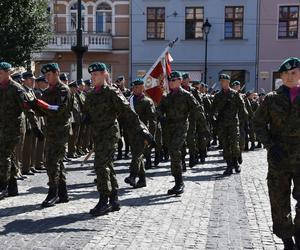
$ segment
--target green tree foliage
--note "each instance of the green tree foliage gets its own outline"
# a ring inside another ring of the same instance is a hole
[[[0,61],[5,61],[9,62],[15,66],[24,66],[31,60],[32,52],[37,52],[44,48],[48,43],[51,34],[50,21],[50,15],[47,9],[48,5],[48,0],[0,0]]]

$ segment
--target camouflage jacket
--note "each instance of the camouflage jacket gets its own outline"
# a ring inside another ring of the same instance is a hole
[[[117,134],[118,130],[118,126],[117,117],[121,116],[123,120],[130,125],[129,128],[131,133],[137,133],[143,129],[140,121],[137,114],[131,109],[129,103],[120,90],[112,86],[105,84],[99,90],[95,89],[88,93],[87,94],[85,102],[83,111],[86,117],[85,120],[90,123],[93,131],[93,135],[96,137],[100,136],[110,131]]]
[[[33,111],[29,107],[26,103],[28,101],[28,97],[26,92],[24,88],[18,83],[12,80],[10,80],[6,86],[0,86],[0,142],[4,137],[13,139],[19,137],[22,125],[22,112],[24,111],[31,124],[32,127],[38,127],[37,120]]]
[[[152,99],[144,95],[143,95],[139,97],[137,97],[131,96],[129,100],[130,100],[130,103],[132,99],[133,103],[135,112],[137,113],[140,119],[148,128],[150,133],[153,135],[155,134],[156,126],[156,109]]]
[[[163,96],[161,101],[158,106],[158,110],[160,117],[165,117],[166,125],[171,125],[178,124],[187,125],[189,114],[191,117],[195,117],[195,115],[199,109],[199,104],[193,95],[187,91],[180,87],[177,92],[171,92],[168,94]]]
[[[220,126],[234,126],[239,125],[240,120],[241,121],[246,121],[248,113],[245,107],[245,104],[243,99],[239,93],[234,90],[230,88],[227,94],[223,90],[215,94],[214,99],[212,103],[212,114],[216,116],[217,122]]]
[[[264,100],[255,113],[254,120],[254,125],[257,136],[260,141],[268,148],[274,143],[279,142],[287,143],[292,145],[295,142],[299,144],[300,140],[300,95],[298,95],[293,105],[290,100],[289,93],[289,88],[285,86],[281,86],[276,90],[270,93],[266,96]]]
[[[58,128],[65,129],[69,129],[70,124],[69,120],[71,116],[72,104],[72,95],[70,90],[68,86],[65,84],[59,81],[54,87],[50,87],[43,92],[43,94],[42,99],[46,102],[51,105],[58,105],[60,110],[56,111],[48,111],[44,114],[46,114],[47,122],[47,132],[48,132],[53,129],[54,131],[60,129]]]

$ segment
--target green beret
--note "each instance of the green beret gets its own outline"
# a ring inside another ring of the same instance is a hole
[[[50,72],[59,71],[60,70],[58,64],[56,63],[50,63],[43,65],[41,69],[41,72],[44,74],[48,73],[46,72]]]
[[[98,62],[97,62],[95,63],[94,63],[90,65],[89,64],[88,71],[89,73],[96,72],[94,71],[99,71],[104,72],[102,71],[107,71],[107,67],[106,64]]]
[[[78,87],[77,81],[73,81],[69,83],[68,86],[71,87]]]
[[[130,84],[133,86],[143,85],[144,83],[143,79],[139,78],[137,79],[136,79]]]
[[[279,70],[277,71],[280,73],[291,70],[296,68],[300,68],[300,62],[299,58],[293,57],[286,59],[280,66]]]
[[[12,66],[12,65],[6,62],[0,62],[0,70],[8,71],[11,70]]]
[[[189,74],[190,73],[185,72],[187,73],[183,73],[182,76],[183,79],[186,79],[190,77]]]
[[[233,82],[232,85],[233,86],[240,86],[241,85],[240,81],[237,81],[237,80]]]
[[[227,74],[220,74],[219,76],[219,80],[229,80],[230,82],[231,79],[229,75]]]
[[[182,79],[182,76],[180,72],[178,71],[172,71],[168,77],[169,82],[170,80],[178,78],[178,79]]]
[[[196,80],[193,80],[192,82],[191,80],[192,86],[197,86],[201,84],[201,81]]]

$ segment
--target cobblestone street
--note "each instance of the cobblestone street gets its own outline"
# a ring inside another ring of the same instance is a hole
[[[95,177],[92,171],[92,162],[80,167],[80,161],[66,164],[68,172],[67,178],[69,192],[71,200],[66,204],[59,204],[52,208],[42,209],[40,205],[47,193],[47,177],[45,173],[36,175],[18,183],[20,196],[1,200],[0,218],[0,249],[283,249],[282,242],[271,233],[272,225],[266,180],[267,167],[265,150],[258,150],[244,154],[244,161],[241,174],[223,178],[221,174],[225,167],[218,150],[209,151],[209,156],[205,165],[199,165],[187,171],[184,176],[186,187],[185,192],[181,197],[167,196],[166,192],[173,184],[168,163],[162,163],[158,169],[152,169],[147,172],[148,188],[138,189],[133,189],[126,185],[123,180],[128,174],[128,161],[116,161],[115,166],[120,186],[120,197],[122,209],[106,216],[94,218],[87,213],[97,203],[98,195],[93,181]]]

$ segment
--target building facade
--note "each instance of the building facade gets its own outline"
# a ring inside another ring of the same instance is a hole
[[[208,35],[207,83],[211,86],[218,81],[218,77],[219,73],[224,72],[229,73],[233,79],[237,79],[246,85],[245,89],[254,89],[256,85],[257,57],[257,22],[258,4],[256,0],[229,0],[225,1],[215,0],[144,0],[138,1],[134,0],[131,4],[131,21],[132,37],[131,48],[132,52],[131,59],[131,76],[141,75],[150,68],[153,63],[170,41],[178,37],[179,39],[170,53],[175,61],[171,64],[173,69],[184,71],[189,71],[193,79],[203,79],[205,56],[205,41],[202,26],[207,18],[212,26]]]
[[[100,61],[106,63],[110,68],[113,80],[120,75],[124,75],[128,78],[129,67],[128,63],[129,59],[129,0],[82,0],[82,16],[83,44],[88,46],[88,52],[84,54],[83,63],[83,78],[87,79],[90,77],[87,70],[89,64],[96,61]],[[48,45],[42,52],[35,54],[34,58],[36,71],[38,72],[42,64],[54,61],[59,63],[62,72],[69,74],[71,80],[76,80],[76,56],[71,50],[71,46],[76,44],[77,12],[77,0],[66,1],[56,0],[51,0],[49,6],[49,10],[51,14],[51,22],[53,31],[53,35]]]
[[[258,36],[259,36],[259,59],[258,63],[259,67],[258,82],[258,89],[264,90],[267,92],[277,88],[281,83],[277,71],[281,62],[286,58],[293,56],[294,57],[300,57],[299,18],[300,2],[295,0],[260,0],[260,28]]]

